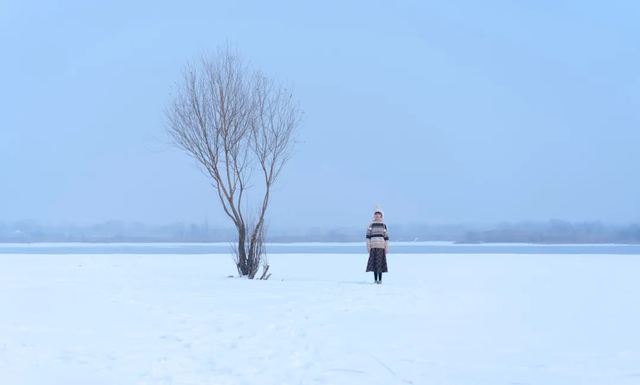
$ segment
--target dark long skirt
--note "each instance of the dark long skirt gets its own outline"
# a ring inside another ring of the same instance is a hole
[[[368,263],[367,262],[366,272],[384,273],[388,272],[387,260],[386,256],[385,249],[379,248],[372,248],[369,254]]]

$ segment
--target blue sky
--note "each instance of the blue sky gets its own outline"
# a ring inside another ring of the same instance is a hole
[[[157,223],[207,220],[227,225],[212,187],[184,153],[167,148],[162,129],[163,110],[183,66],[201,50],[212,49],[230,38],[244,56],[269,74],[292,83],[307,118],[296,154],[283,172],[268,213],[274,226],[351,226],[368,222],[375,204],[382,204],[389,222],[447,223],[561,219],[621,222],[640,220],[638,168],[640,135],[640,4],[636,1],[447,1],[347,2],[241,1],[114,1],[91,4],[80,1],[0,1],[0,106],[0,221],[31,219],[85,223],[116,219]]]

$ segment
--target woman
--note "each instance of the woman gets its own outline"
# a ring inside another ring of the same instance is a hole
[[[366,235],[366,242],[369,255],[366,272],[374,272],[374,282],[377,284],[381,284],[382,280],[382,273],[388,272],[386,255],[388,254],[389,246],[389,239],[387,226],[383,219],[383,212],[379,204],[374,208],[374,220],[370,223]]]

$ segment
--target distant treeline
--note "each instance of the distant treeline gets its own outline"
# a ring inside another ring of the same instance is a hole
[[[83,226],[72,224],[57,225],[40,223],[35,221],[22,221],[10,224],[0,222],[0,242],[6,243],[10,242],[21,243],[39,243],[48,242],[57,243],[64,242],[124,243],[133,242],[137,243],[156,242],[225,242],[231,240],[236,235],[233,230],[212,227],[207,223],[198,224],[194,223],[189,224],[179,223],[164,225],[151,225],[138,222],[129,223],[122,221],[111,221]]]
[[[83,226],[72,224],[59,225],[41,223],[33,221],[23,221],[10,224],[0,222],[0,243],[41,243],[46,242],[59,243],[63,242],[102,243],[122,243],[133,242],[137,243],[156,242],[234,242],[237,236],[234,228],[223,228],[212,226],[207,223],[179,223],[164,225],[150,225],[142,223],[128,223],[121,221],[111,221]],[[366,224],[361,228],[333,228],[283,229],[271,228],[268,235],[268,242],[290,243],[295,242],[364,242],[366,230]],[[471,227],[457,226],[415,226],[391,225],[393,240],[411,241],[418,240],[441,240],[454,241],[460,239],[469,231]]]
[[[492,226],[446,225],[411,225],[389,224],[392,241],[446,241],[460,243],[494,243],[585,244],[606,243],[633,244],[640,243],[640,224],[616,225],[608,225],[601,222],[583,222],[550,221],[540,222],[504,223]],[[0,222],[0,243],[41,243],[46,242],[119,243],[170,242],[175,243],[198,242],[232,242],[236,240],[236,229],[211,226],[207,223],[180,223],[164,225],[150,225],[137,222],[110,221],[97,224],[82,226],[70,224],[64,225],[43,224],[31,221],[24,221],[9,224]],[[268,242],[363,242],[366,228],[315,228],[291,230],[271,229],[268,238]]]
[[[547,244],[601,244],[605,243],[616,244],[635,244],[640,243],[640,224],[616,225],[608,225],[598,221],[575,223],[556,220],[544,223],[528,222],[511,224],[505,223],[488,230],[468,232],[458,243],[524,243]]]

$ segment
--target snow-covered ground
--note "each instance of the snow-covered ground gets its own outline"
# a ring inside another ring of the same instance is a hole
[[[364,272],[365,255],[271,255],[273,277],[268,281],[250,281],[226,277],[236,272],[229,256],[183,255],[0,255],[0,383],[10,385],[248,384],[257,385],[316,384],[408,384],[503,385],[545,384],[615,385],[640,384],[640,278],[640,255],[389,255],[390,270],[381,286],[371,284],[373,276]]]

